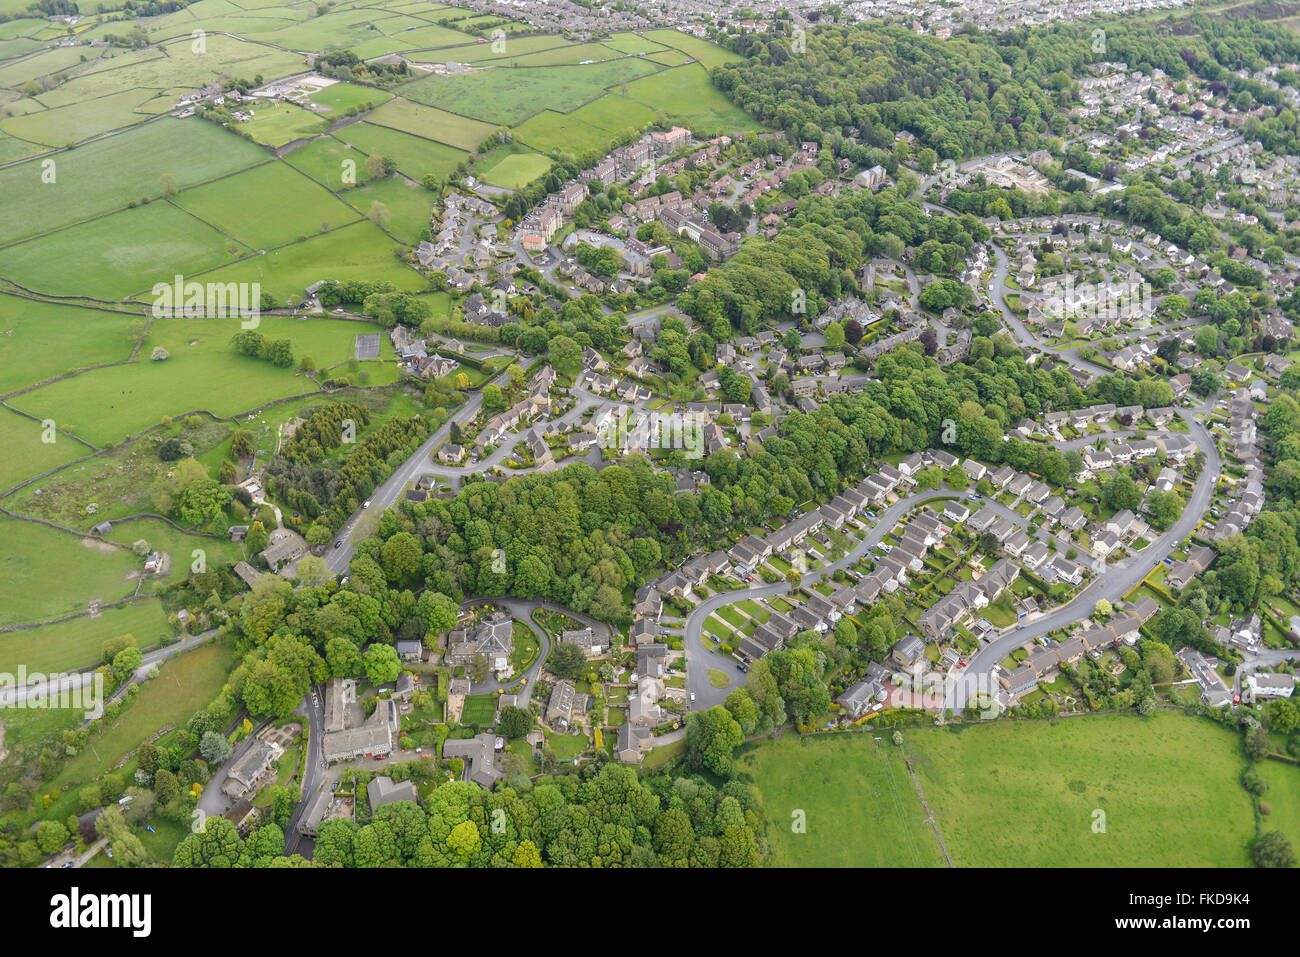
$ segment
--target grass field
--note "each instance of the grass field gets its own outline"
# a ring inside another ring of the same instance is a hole
[[[366,181],[365,154],[330,136],[325,135],[284,155],[284,161],[305,173],[313,179],[332,190],[342,190]],[[350,182],[345,181],[345,173],[351,178]]]
[[[721,47],[679,31],[666,29],[645,31],[645,37],[682,52],[688,55],[709,69],[728,63],[741,61],[743,58]]]
[[[960,728],[920,728],[904,730],[904,751],[910,759],[956,866],[1072,866],[1247,867],[1254,828],[1250,799],[1238,782],[1245,767],[1239,736],[1216,725],[1166,711],[1146,720],[1126,715],[1100,715],[1048,722],[999,722]],[[924,817],[909,776],[886,731],[879,742],[869,733],[816,737],[803,743],[793,736],[751,747],[741,760],[766,796],[774,863],[824,865],[913,863],[895,835],[904,825],[914,834]],[[889,826],[867,818],[880,802],[846,799],[839,789],[845,777],[861,776],[857,786],[892,795],[886,772],[894,771],[900,822]],[[793,806],[806,809],[809,823],[807,835],[789,834],[788,817]],[[1094,811],[1105,812],[1105,833],[1093,832]],[[821,820],[834,834],[819,838],[813,824]]]
[[[4,249],[4,276],[33,291],[116,299],[147,292],[155,283],[170,281],[175,273],[191,275],[233,258],[231,250],[244,251],[237,243],[170,203],[158,201],[30,240]]]
[[[313,103],[330,108],[331,119],[345,114],[349,108],[363,109],[377,107],[391,99],[392,94],[386,91],[351,83],[342,82],[332,84],[310,95],[309,98]]]
[[[749,746],[738,759],[739,771],[751,774],[762,793],[769,822],[770,866],[872,866],[941,866],[944,860],[932,831],[924,823],[925,814],[902,759],[887,739],[876,743],[870,735],[846,735],[804,740],[788,732],[778,740]],[[802,812],[807,831],[795,833],[796,812]]]
[[[246,259],[198,277],[202,282],[260,282],[262,288],[283,302],[290,296],[302,296],[306,287],[320,279],[340,279],[390,280],[400,289],[415,291],[427,288],[427,282],[419,273],[394,258],[395,243],[371,222],[364,221],[331,231],[327,234]]]
[[[688,125],[698,134],[755,130],[760,128],[756,121],[730,102],[723,93],[711,85],[706,70],[698,64],[690,64],[666,70],[626,84],[625,90],[628,97],[666,115],[668,119]]]
[[[293,104],[281,102],[277,102],[267,105],[257,104],[253,119],[241,125],[241,129],[251,135],[255,142],[274,147],[280,147],[294,140],[313,136],[329,129],[330,119]]]
[[[346,225],[359,219],[359,215],[307,176],[287,164],[276,161],[182,193],[175,202],[202,221],[239,240],[253,249],[267,249],[318,233],[323,228]]]
[[[181,726],[196,711],[208,704],[222,688],[233,659],[232,648],[212,642],[168,660],[161,668],[158,676],[145,682],[136,699],[113,726],[94,738],[92,744],[77,754],[49,784],[50,792],[89,782],[104,773],[153,733],[168,725]]]
[[[392,128],[468,151],[474,151],[480,142],[496,130],[492,125],[403,99],[395,99],[374,111],[366,118],[368,123]]]
[[[368,154],[384,156],[392,160],[400,171],[418,182],[428,172],[444,177],[469,156],[466,152],[394,129],[363,122],[346,127],[338,132],[337,138]]]
[[[494,150],[480,160],[479,172],[483,180],[491,184],[511,189],[519,189],[543,175],[551,168],[552,162],[548,157],[513,144]]]
[[[0,461],[0,492],[20,482],[82,456],[90,454],[92,450],[81,444],[44,428],[41,422],[32,420],[0,406],[0,434],[7,436],[7,453]]]
[[[0,625],[40,621],[85,609],[88,599],[99,598],[106,602],[129,596],[135,589],[134,575],[142,569],[142,560],[128,551],[87,540],[39,525],[6,517],[0,517],[0,578],[3,582],[4,601],[0,605]]]
[[[479,72],[427,77],[401,87],[399,92],[408,98],[497,124],[516,125],[543,107],[567,112],[602,94],[607,88],[645,75],[658,67],[639,59],[621,59],[592,65],[512,68],[493,68]]]
[[[417,242],[420,230],[429,226],[432,207],[432,194],[420,186],[414,185],[399,176],[373,181],[342,193],[342,199],[362,214],[368,214],[374,202],[381,202],[390,213],[389,230],[404,241],[413,245]]]
[[[239,355],[230,348],[229,339],[239,327],[236,320],[159,320],[143,352],[148,355],[154,343],[164,345],[172,355],[164,362],[144,361],[90,371],[22,395],[15,406],[43,419],[51,418],[61,426],[97,445],[108,445],[159,422],[163,417],[203,409],[223,417],[253,409],[273,399],[317,390],[315,383],[290,369],[280,369],[262,360]],[[259,330],[276,338],[273,325],[267,316]]]
[[[84,616],[65,622],[0,634],[0,671],[13,674],[21,663],[30,671],[50,672],[70,670],[95,665],[100,659],[103,640],[126,634],[133,635],[141,648],[147,648],[174,634],[158,599],[145,599],[128,605],[106,609],[96,618]]]
[[[168,118],[52,157],[54,182],[47,182],[45,162],[39,160],[0,170],[0,192],[7,200],[0,208],[0,242],[9,242],[123,207],[129,202],[162,196],[161,178],[169,174],[181,189],[265,161],[265,153],[252,144],[200,119],[178,120]]]

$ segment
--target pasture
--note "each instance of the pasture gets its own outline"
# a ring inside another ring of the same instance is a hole
[[[501,125],[516,125],[542,108],[568,112],[601,95],[610,87],[644,76],[659,67],[636,57],[582,66],[524,67],[519,68],[495,67],[447,76],[430,76],[401,87],[400,92],[408,98]]]
[[[467,151],[474,151],[480,142],[496,130],[492,125],[403,99],[394,99],[371,113],[367,118],[367,122],[374,125],[388,127]]]
[[[301,242],[271,250],[264,255],[253,256],[197,277],[204,282],[256,282],[282,302],[293,296],[301,298],[307,286],[320,279],[341,279],[391,280],[398,288],[413,291],[427,288],[427,282],[418,272],[398,261],[393,254],[395,243],[371,222],[361,221]]]
[[[543,175],[551,168],[552,162],[547,156],[511,144],[493,151],[481,159],[478,167],[481,178],[490,184],[511,189],[519,189]]]
[[[957,866],[1102,867],[1247,867],[1254,826],[1250,798],[1238,782],[1246,766],[1238,733],[1180,713],[1162,712],[1146,720],[1133,715],[1099,715],[1049,721],[1002,721],[973,726],[904,728],[903,754],[910,758],[948,850]],[[889,730],[812,737],[803,743],[793,736],[750,746],[740,760],[764,790],[774,862],[796,865],[908,864],[908,848],[865,817],[880,803],[891,801],[886,769],[894,769],[905,821],[914,825],[925,817]],[[880,796],[863,802],[839,793],[844,775],[864,775],[861,786]],[[809,824],[806,836],[789,833],[791,808],[805,809]],[[818,821],[835,835],[833,840],[818,838]],[[1102,820],[1104,833],[1093,829]]]
[[[50,377],[98,363],[128,360],[134,339],[130,338],[130,326],[135,317],[123,313],[36,301],[0,293],[0,392],[6,393],[41,382]]]
[[[141,648],[148,648],[173,635],[173,630],[158,599],[146,598],[132,603],[103,610],[97,617],[82,616],[68,621],[0,634],[0,671],[14,673],[20,663],[29,669],[47,672],[72,670],[93,665],[100,661],[102,641],[125,634],[133,635]]]
[[[7,198],[0,211],[0,243],[11,242],[124,207],[129,203],[163,196],[162,178],[169,175],[180,190],[266,161],[266,154],[254,145],[198,118],[179,120],[169,118],[146,124],[135,130],[51,156],[52,168],[37,160],[0,170],[0,192]],[[43,172],[52,170],[53,182]]]
[[[215,266],[245,252],[242,246],[167,201],[156,201],[7,247],[4,251],[4,277],[38,292],[116,299],[146,293],[159,281],[168,282],[177,273],[190,275]]]
[[[3,583],[4,602],[0,602],[0,625],[42,621],[85,609],[87,601],[95,597],[108,602],[130,596],[135,588],[134,578],[142,568],[142,560],[128,551],[21,520],[0,516],[0,579]]]
[[[253,250],[267,249],[317,234],[324,229],[345,225],[361,217],[321,186],[293,167],[277,161],[263,165],[182,193],[175,202],[202,221],[235,238]]]
[[[391,159],[402,173],[417,181],[430,172],[442,178],[468,158],[468,154],[455,148],[394,129],[361,122],[338,131],[337,138],[370,155],[379,155]]]

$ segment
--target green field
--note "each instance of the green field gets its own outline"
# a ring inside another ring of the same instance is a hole
[[[669,120],[689,126],[700,136],[716,133],[753,130],[761,128],[754,119],[732,104],[721,91],[712,86],[704,68],[698,64],[689,64],[664,71],[627,84],[625,88],[627,97],[665,114]]]
[[[8,437],[8,453],[0,461],[0,492],[24,480],[92,452],[89,448],[64,436],[45,429],[41,422],[34,421],[0,406],[0,432]]]
[[[393,253],[396,244],[371,222],[363,221],[331,231],[324,235],[249,258],[198,277],[202,282],[259,282],[263,290],[271,293],[281,302],[292,296],[302,296],[306,287],[320,279],[392,280],[398,288],[413,291],[427,289],[427,281],[417,272],[397,260]]]
[[[93,739],[93,747],[88,747],[72,758],[49,785],[51,790],[70,788],[96,778],[107,771],[151,734],[169,725],[180,726],[196,711],[208,704],[220,691],[233,660],[232,648],[219,643],[210,642],[163,663],[158,676],[144,683],[135,701],[112,727]]]
[[[400,92],[408,98],[497,124],[516,125],[542,108],[567,112],[600,95],[608,88],[648,74],[659,67],[639,59],[621,59],[593,65],[513,68],[499,67],[471,73],[427,77],[401,87]]]
[[[493,185],[511,189],[518,189],[544,175],[552,167],[552,161],[547,157],[535,152],[511,144],[492,152],[480,162],[479,172],[483,180]]]
[[[37,292],[117,299],[148,292],[156,282],[170,282],[175,274],[191,275],[216,266],[245,251],[242,246],[168,202],[157,201],[14,245],[4,250],[4,277]]]
[[[284,155],[284,161],[303,172],[329,189],[337,191],[366,182],[365,154],[330,136],[323,136]]]
[[[743,58],[734,53],[707,41],[676,30],[646,30],[645,37],[681,51],[699,62],[709,69],[728,63],[740,62]]]
[[[947,848],[957,866],[1068,866],[1247,867],[1254,826],[1250,798],[1238,782],[1246,765],[1238,734],[1204,721],[1164,711],[1148,720],[1126,715],[1099,715],[1045,722],[1001,721],[973,727],[904,729],[904,751],[911,760]],[[807,866],[935,864],[936,842],[921,829],[924,816],[910,778],[886,730],[878,743],[870,732],[799,739],[792,735],[747,749],[740,761],[764,793],[774,863]],[[792,807],[807,811],[808,834],[791,834],[788,822]],[[849,797],[853,787],[882,797],[866,801]],[[1105,833],[1094,833],[1094,811],[1104,811]],[[904,832],[925,852],[916,861]]]
[[[136,574],[142,569],[142,560],[128,551],[17,519],[0,516],[0,578],[3,582],[5,601],[0,604],[0,625],[41,621],[86,609],[87,600],[98,598],[105,602],[127,597],[134,591]]]
[[[364,109],[370,107],[376,107],[391,99],[392,94],[374,88],[346,82],[332,84],[310,95],[309,98],[313,103],[331,108],[331,119],[346,113],[349,108]]]
[[[474,151],[480,142],[496,130],[492,125],[403,99],[395,99],[374,111],[367,118],[367,122],[379,126],[389,127],[467,151]]]
[[[287,164],[275,161],[183,193],[174,201],[200,220],[237,239],[252,249],[267,249],[316,234],[323,229],[345,225],[360,218],[358,214],[305,175]]]
[[[180,189],[265,161],[265,154],[252,144],[201,120],[164,120],[51,157],[53,182],[46,181],[44,159],[0,170],[0,193],[7,198],[0,210],[0,242],[9,242],[123,207],[129,202],[162,196],[161,178],[169,174]]]
[[[145,361],[93,370],[56,382],[23,395],[12,404],[30,414],[55,420],[59,425],[97,445],[111,444],[160,422],[163,417],[203,409],[222,417],[253,409],[273,399],[317,390],[316,383],[291,369],[277,368],[268,362],[234,353],[228,341],[240,328],[237,320],[201,320],[157,319],[142,353],[149,356],[154,345],[162,345],[172,355],[164,362]],[[259,331],[273,339],[289,334],[296,357],[306,353],[324,363],[345,358],[354,335],[373,327],[326,323],[298,323],[296,330],[290,326],[295,320],[263,316]],[[334,340],[321,338],[316,329],[329,330]]]
[[[63,671],[95,665],[100,659],[103,640],[126,634],[133,635],[141,648],[147,648],[174,634],[158,599],[154,598],[103,610],[98,617],[81,616],[70,621],[0,634],[0,671],[13,674],[21,663],[30,671]]]
[[[291,103],[276,102],[266,105],[255,105],[253,119],[240,125],[241,130],[248,133],[255,142],[274,147],[280,147],[298,139],[310,137],[325,131],[330,127],[330,119]]]
[[[400,171],[417,182],[429,172],[444,177],[469,157],[467,153],[452,147],[397,130],[364,122],[351,125],[339,131],[336,138],[368,154],[384,156],[392,160]],[[360,171],[365,172],[362,164]]]
[[[923,823],[925,814],[898,751],[885,740],[876,743],[870,735],[844,735],[805,740],[788,733],[777,740],[749,746],[738,759],[738,770],[751,774],[763,795],[769,823],[770,866],[874,866],[942,866],[943,859],[932,831]],[[795,833],[796,812],[803,812],[807,832]]]

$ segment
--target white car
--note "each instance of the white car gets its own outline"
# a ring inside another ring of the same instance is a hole
[[[368,508],[370,507],[371,501],[367,500],[363,503],[362,507],[363,509]]]

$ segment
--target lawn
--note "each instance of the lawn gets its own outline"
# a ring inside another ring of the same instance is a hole
[[[496,694],[467,695],[464,706],[461,721],[463,725],[489,726],[494,722],[498,698]]]

